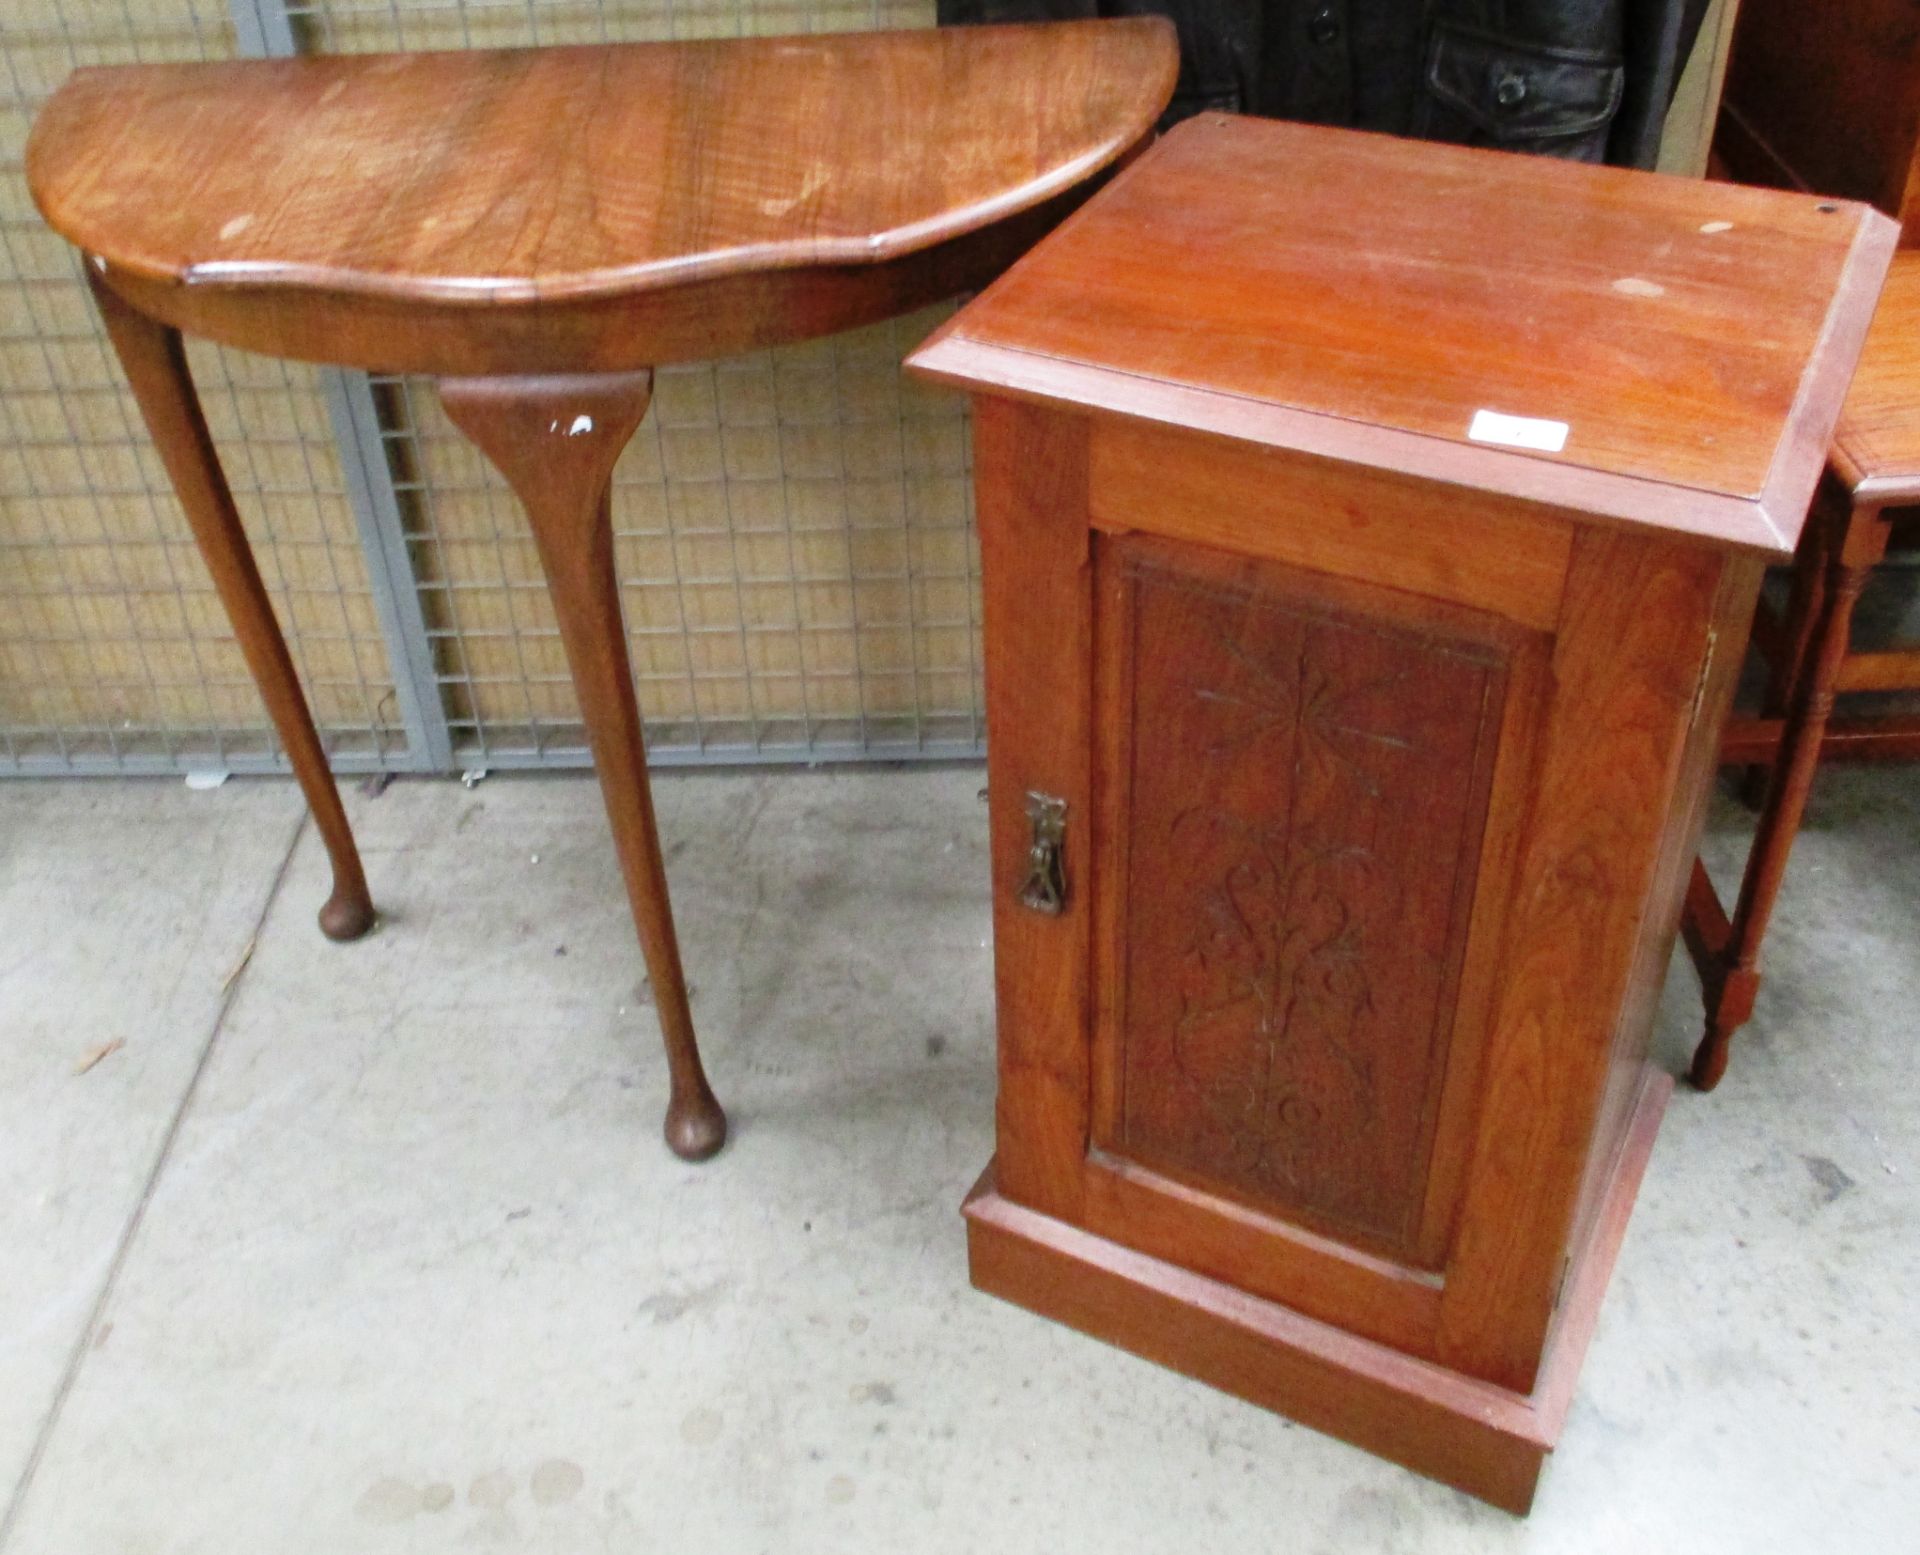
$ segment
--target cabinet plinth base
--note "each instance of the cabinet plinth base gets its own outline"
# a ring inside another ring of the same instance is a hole
[[[1371,1451],[1518,1515],[1529,1510],[1542,1463],[1558,1439],[1576,1379],[1672,1085],[1670,1077],[1648,1069],[1598,1218],[1569,1275],[1567,1292],[1532,1394],[1523,1395],[1392,1349],[1019,1205],[998,1193],[991,1164],[966,1201],[971,1281],[981,1289]]]

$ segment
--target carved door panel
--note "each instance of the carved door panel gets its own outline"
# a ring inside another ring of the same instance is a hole
[[[1475,1124],[1474,1081],[1503,892],[1484,888],[1511,863],[1494,792],[1521,786],[1545,640],[1495,618],[1382,589],[1138,537],[1096,538],[1096,846],[1090,1200],[1115,1222],[1104,1231],[1153,1253],[1159,1204],[1218,1222],[1214,1259],[1303,1310],[1376,1309],[1380,1337],[1423,1348],[1444,1276],[1447,1231]]]

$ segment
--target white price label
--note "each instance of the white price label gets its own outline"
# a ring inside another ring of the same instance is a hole
[[[1468,431],[1470,440],[1553,453],[1563,452],[1569,433],[1569,424],[1560,421],[1515,416],[1480,408],[1475,414]]]

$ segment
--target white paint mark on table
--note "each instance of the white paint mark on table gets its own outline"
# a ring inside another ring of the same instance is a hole
[[[1660,284],[1640,277],[1630,276],[1617,279],[1612,284],[1612,290],[1623,295],[1645,298],[1656,298],[1666,295],[1666,288]]]
[[[826,166],[817,166],[811,169],[798,192],[788,197],[769,198],[760,202],[761,213],[771,216],[783,216],[806,201],[824,186],[830,180],[830,173]]]

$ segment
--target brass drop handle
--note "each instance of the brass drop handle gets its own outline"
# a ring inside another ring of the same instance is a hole
[[[1058,917],[1064,910],[1066,893],[1063,858],[1067,805],[1065,800],[1032,790],[1027,796],[1026,807],[1031,829],[1027,876],[1019,894],[1021,904],[1039,913]]]

